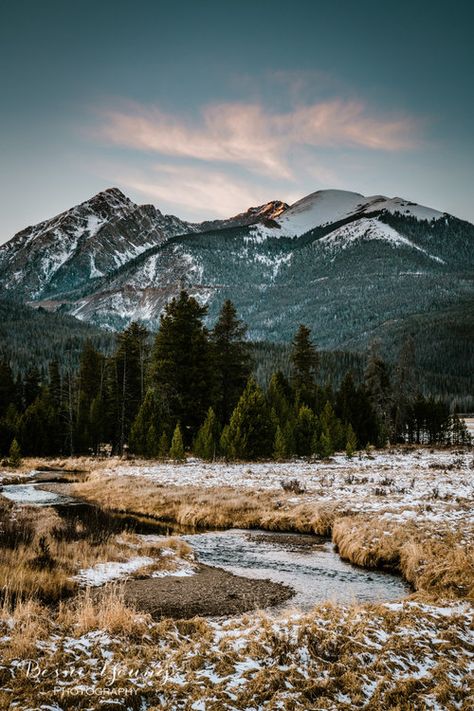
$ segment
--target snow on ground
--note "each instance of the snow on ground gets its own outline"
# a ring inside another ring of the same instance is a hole
[[[344,455],[336,455],[328,462],[310,462],[306,461],[247,463],[207,463],[193,458],[182,464],[169,463],[129,465],[120,464],[101,471],[105,475],[142,477],[159,485],[197,486],[206,488],[227,486],[239,490],[282,491],[281,483],[296,478],[306,490],[304,494],[292,496],[291,503],[311,503],[341,505],[354,511],[383,512],[385,516],[400,519],[413,517],[432,522],[450,520],[474,524],[474,457],[472,452],[466,450],[458,453],[448,450],[421,449],[382,451],[367,455],[363,453],[350,460]]]
[[[159,578],[171,576],[176,577],[186,577],[194,575],[197,571],[195,567],[186,562],[187,561],[181,560],[173,570],[158,570],[154,571],[151,575],[152,578]]]
[[[473,698],[472,675],[474,668],[472,645],[473,607],[453,602],[440,606],[404,601],[367,607],[320,605],[307,615],[289,614],[274,619],[259,613],[229,620],[189,622],[185,630],[174,622],[150,623],[147,634],[126,638],[100,630],[63,634],[59,630],[36,642],[37,652],[30,664],[31,674],[43,671],[39,686],[44,693],[53,692],[60,710],[70,708],[70,693],[79,698],[105,695],[107,691],[130,689],[127,695],[117,693],[113,701],[119,709],[130,708],[130,690],[137,697],[134,707],[145,710],[159,707],[171,710],[217,708],[230,711],[246,708],[261,711],[266,708],[280,709],[327,708],[333,709],[394,708],[393,698],[398,708],[468,709]],[[38,687],[24,683],[28,661],[15,657],[4,668],[9,674],[9,687],[17,692],[38,694]],[[5,625],[6,636],[0,643],[7,645],[13,630],[11,625]],[[30,704],[24,703],[21,709],[30,709]]]
[[[131,558],[127,561],[99,563],[89,568],[80,570],[73,578],[81,583],[81,585],[95,587],[100,586],[108,582],[126,577],[128,575],[154,563],[154,559],[147,556],[139,556]]]

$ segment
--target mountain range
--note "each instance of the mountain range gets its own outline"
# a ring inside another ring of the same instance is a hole
[[[317,191],[291,205],[275,200],[225,220],[191,223],[161,212],[152,205],[136,205],[117,188],[110,188],[64,213],[21,231],[0,248],[0,297],[69,315],[104,329],[117,331],[136,319],[156,330],[164,305],[183,288],[209,307],[208,317],[211,324],[225,298],[232,299],[240,316],[247,322],[251,339],[287,343],[300,322],[310,326],[317,344],[326,349],[362,350],[375,335],[396,347],[408,331],[418,337],[420,348],[428,337],[436,345],[436,335],[452,349],[472,335],[474,292],[474,226],[453,216],[403,199],[334,190]],[[452,326],[458,334],[452,343],[445,331]]]

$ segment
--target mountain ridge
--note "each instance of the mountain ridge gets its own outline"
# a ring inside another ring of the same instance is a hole
[[[0,249],[0,294],[37,306],[68,313],[107,330],[121,329],[136,319],[156,330],[163,307],[183,286],[209,309],[210,322],[224,298],[231,298],[249,327],[250,337],[256,340],[289,341],[296,322],[305,322],[313,329],[322,347],[339,348],[361,340],[360,333],[371,332],[390,319],[401,319],[420,312],[436,314],[473,295],[474,226],[445,213],[403,199],[334,190],[314,192],[291,205],[274,200],[225,220],[190,223],[162,213],[152,205],[136,205],[117,188],[111,188],[49,220],[22,231]]]

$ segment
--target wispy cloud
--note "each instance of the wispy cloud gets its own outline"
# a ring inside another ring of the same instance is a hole
[[[304,148],[364,148],[368,150],[395,151],[415,147],[418,142],[418,122],[409,116],[382,117],[370,110],[362,101],[334,99],[297,107],[287,112],[271,112],[260,103],[222,103],[205,106],[196,120],[167,112],[158,107],[150,107],[137,104],[127,104],[118,109],[101,110],[98,134],[102,139],[115,145],[134,148],[163,155],[238,165],[262,174],[291,178],[294,172],[291,158],[293,150]]]
[[[260,204],[275,198],[275,195],[269,193],[268,188],[252,184],[244,183],[222,172],[213,170],[207,166],[203,169],[186,166],[166,165],[159,164],[153,174],[130,176],[123,176],[120,182],[125,187],[136,191],[161,204],[166,204],[169,208],[179,211],[184,209],[187,214],[192,214],[201,219],[215,216],[225,218],[238,213],[252,205]]]

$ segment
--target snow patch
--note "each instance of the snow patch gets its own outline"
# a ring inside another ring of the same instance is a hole
[[[80,570],[72,579],[79,581],[80,585],[95,587],[100,586],[111,581],[123,578],[139,569],[154,563],[154,559],[147,556],[137,556],[127,561],[121,562],[113,562],[99,563],[89,568]]]

